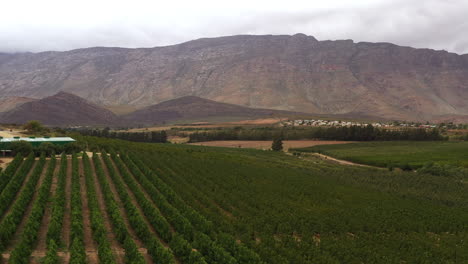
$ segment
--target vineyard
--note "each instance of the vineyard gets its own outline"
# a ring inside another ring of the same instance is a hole
[[[254,252],[236,241],[230,235],[213,232],[212,223],[207,220],[178,198],[177,206],[169,201],[177,196],[165,197],[158,188],[133,162],[142,162],[135,157],[112,153],[108,154],[104,151],[91,157],[84,153],[48,158],[35,158],[32,154],[25,159],[18,155],[1,176],[0,212],[2,216],[0,224],[0,247],[3,263],[184,263],[261,263],[259,256]]]
[[[350,145],[328,145],[318,146],[296,149],[297,151],[306,152],[317,152],[341,159],[348,160],[353,162],[375,166],[385,167],[392,165],[399,167],[408,164],[415,168],[421,167],[428,162],[435,162],[441,164],[447,164],[468,167],[468,142],[460,141],[419,142],[415,141],[393,141],[391,142],[366,142],[354,143]]]
[[[462,182],[430,175],[386,171],[369,168],[352,168],[330,164],[320,160],[312,161],[273,152],[164,144],[137,143],[106,138],[80,137],[96,152],[51,157],[17,156],[0,176],[0,247],[3,263],[141,263],[182,264],[331,263],[466,263],[468,259],[468,186]]]

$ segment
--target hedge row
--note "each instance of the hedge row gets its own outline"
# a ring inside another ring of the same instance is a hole
[[[112,157],[119,170],[122,177],[126,184],[132,192],[146,217],[148,221],[163,239],[168,242],[175,255],[179,257],[184,263],[191,264],[202,264],[206,262],[202,255],[197,251],[193,250],[192,245],[182,236],[176,233],[173,235],[170,229],[170,225],[157,208],[146,198],[144,193],[141,188],[129,172],[121,159],[112,152]]]
[[[45,177],[41,186],[37,197],[34,201],[31,213],[28,218],[19,242],[11,253],[9,261],[10,264],[20,264],[29,262],[29,258],[35,245],[37,241],[38,232],[41,226],[42,220],[50,194],[50,191],[54,174],[56,163],[55,155],[50,160]]]
[[[127,216],[131,226],[137,235],[145,245],[154,262],[158,264],[166,264],[175,263],[173,254],[162,245],[158,238],[152,235],[148,226],[143,217],[138,210],[138,209],[132,202],[132,200],[127,191],[122,180],[118,176],[118,174],[113,165],[112,162],[106,152],[102,152],[102,157],[108,169],[111,178],[116,188],[118,194],[127,213]]]
[[[87,197],[90,214],[90,219],[93,237],[93,238],[97,245],[99,261],[102,264],[115,264],[115,257],[112,252],[110,243],[107,237],[107,231],[104,225],[103,217],[100,210],[96,193],[93,176],[92,170],[88,155],[85,153],[83,153],[83,160],[84,174],[86,182]]]
[[[81,189],[80,182],[79,167],[79,163],[75,152],[72,156],[71,200],[71,223],[70,244],[70,264],[86,264],[86,256],[84,244],[84,234],[82,210]]]
[[[93,156],[93,160],[96,172],[97,178],[99,182],[100,187],[103,194],[107,212],[111,221],[113,227],[113,231],[115,234],[117,239],[124,249],[125,253],[126,263],[139,264],[143,264],[147,263],[139,251],[137,246],[133,239],[132,239],[126,226],[118,205],[110,188],[109,184],[106,179],[104,170],[100,159],[98,155],[94,153]]]
[[[12,205],[11,209],[0,224],[0,251],[5,250],[16,231],[17,228],[23,218],[28,206],[32,199],[37,185],[39,181],[46,160],[44,154],[38,162],[31,175],[17,199]],[[14,178],[7,186],[2,195],[7,194],[9,200],[12,200],[16,195],[24,179],[28,173],[34,161],[34,156],[30,156],[24,165],[27,165],[20,169],[18,177]],[[7,208],[9,207],[2,204],[2,208]],[[16,188],[8,188],[12,186]],[[15,187],[19,184],[18,188]]]

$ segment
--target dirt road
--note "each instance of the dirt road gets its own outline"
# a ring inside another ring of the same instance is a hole
[[[335,162],[341,165],[358,166],[363,167],[376,168],[378,167],[375,167],[367,165],[355,163],[349,161],[337,159],[323,154],[315,153],[309,153],[312,155],[328,161]]]

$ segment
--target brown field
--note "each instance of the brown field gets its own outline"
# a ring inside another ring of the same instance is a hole
[[[176,125],[169,125],[157,126],[145,128],[136,128],[128,130],[127,132],[143,132],[154,131],[169,130],[173,128],[210,128],[225,127],[248,126],[269,125],[273,125],[277,124],[282,121],[288,118],[265,118],[261,119],[257,119],[227,122],[212,123],[208,122],[196,122],[188,124],[181,125],[174,124]]]
[[[249,148],[262,149],[266,150],[271,148],[272,141],[207,141],[209,142],[204,142],[190,143],[190,145],[208,146],[221,147],[244,148]],[[341,144],[354,143],[351,141],[330,141],[308,140],[289,140],[291,141],[285,140],[287,141],[283,141],[283,147],[286,152],[290,148],[309,147],[319,145]]]
[[[189,138],[187,137],[170,136],[169,136],[168,139],[169,142],[177,144],[187,143],[189,140]]]

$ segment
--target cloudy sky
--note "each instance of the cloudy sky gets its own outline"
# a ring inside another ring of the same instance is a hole
[[[178,43],[198,38],[240,34],[286,34],[303,33],[314,36],[319,40],[332,39],[352,39],[356,41],[388,42],[415,47],[441,49],[463,54],[468,52],[468,0],[308,0],[302,1],[290,0],[286,1],[240,0],[235,1],[209,0],[184,1],[180,0],[45,0],[6,0],[0,2],[1,13],[0,20],[0,51],[5,52],[64,50],[94,46],[151,47]]]

